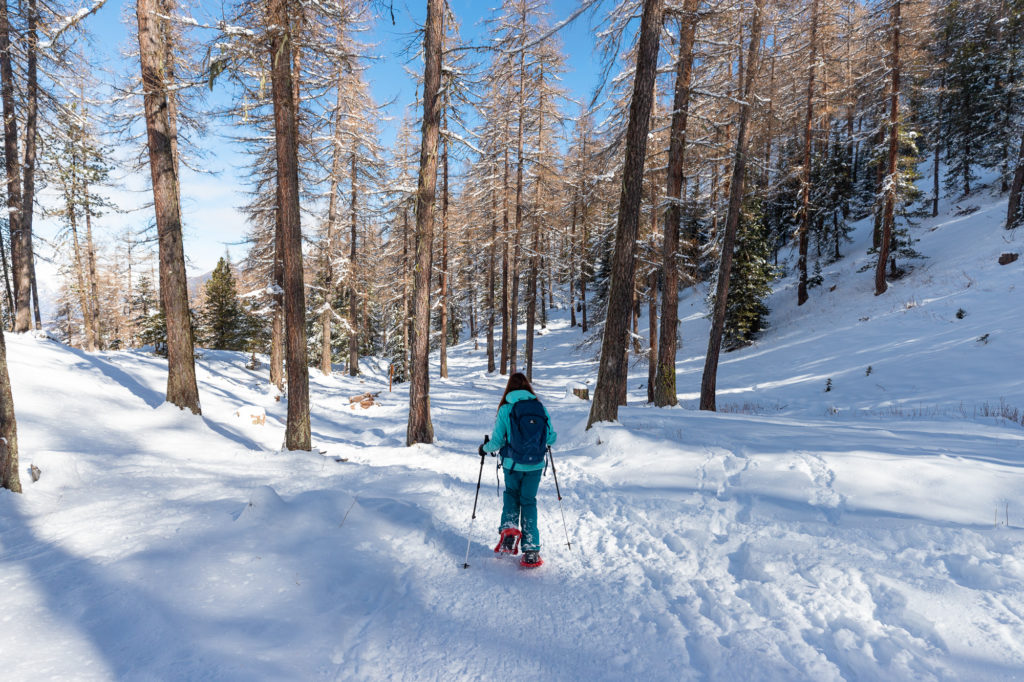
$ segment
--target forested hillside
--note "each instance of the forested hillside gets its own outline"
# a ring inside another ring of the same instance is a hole
[[[388,360],[396,381],[411,381],[409,443],[431,441],[427,352],[439,352],[438,377],[446,377],[448,347],[476,336],[487,350],[488,371],[533,373],[535,342],[558,292],[567,291],[571,325],[579,325],[602,358],[591,423],[615,419],[625,388],[626,362],[649,366],[648,401],[661,406],[677,403],[675,303],[683,290],[711,282],[711,325],[703,371],[701,408],[714,410],[719,354],[755,341],[779,276],[796,272],[797,289],[774,306],[792,310],[821,295],[822,273],[850,251],[849,234],[856,220],[872,220],[873,293],[881,296],[919,257],[907,229],[947,200],[968,207],[979,190],[1008,195],[1003,228],[1019,225],[1024,164],[1020,2],[710,2],[656,0],[567,4],[525,0],[501,3],[479,23],[464,25],[459,5],[430,0],[411,46],[419,100],[404,102],[405,116],[388,118],[366,73],[382,50],[366,38],[369,30],[397,19],[391,2],[181,4],[149,0],[127,8],[128,37],[117,65],[97,64],[88,47],[105,7],[102,0],[84,8],[31,2],[3,8],[0,39],[9,229],[4,230],[2,311],[7,330],[45,329],[65,343],[88,350],[149,347],[169,358],[167,401],[200,413],[191,354],[196,345],[270,354],[271,384],[291,395],[289,446],[308,448],[308,372],[358,374],[365,355]],[[245,230],[213,288],[189,297],[181,169],[198,167],[228,139],[249,158]],[[568,88],[563,26],[589,24],[599,86],[585,94]],[[126,173],[150,180],[152,215],[141,228],[109,232]],[[58,264],[55,305],[43,320],[35,275],[38,256]],[[35,238],[32,217],[60,225],[54,240]],[[795,245],[799,257],[780,268],[779,252]]]

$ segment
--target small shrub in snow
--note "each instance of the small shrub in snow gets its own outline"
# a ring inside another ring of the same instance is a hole
[[[976,408],[976,414],[983,417],[1002,419],[1014,423],[1024,425],[1024,412],[1018,408],[1008,404],[1004,398],[1000,398],[998,406],[987,402],[982,403],[980,407]]]
[[[832,379],[828,378],[826,383],[825,392],[830,392],[832,389]]]
[[[990,334],[986,333],[978,338],[977,341],[978,342],[984,345],[988,343],[989,338]]]
[[[966,316],[966,312],[963,308],[959,308],[956,313],[956,318],[958,319],[962,319]]]
[[[870,376],[873,370],[872,366],[869,365],[866,370],[865,376]]]
[[[823,276],[820,262],[815,261],[813,269],[813,275],[807,279],[807,287],[812,289],[823,284]]]
[[[715,410],[721,413],[732,413],[752,415],[762,415],[780,412],[787,408],[789,404],[785,404],[777,402],[772,405],[767,405],[763,403],[746,401],[742,403],[719,403]]]

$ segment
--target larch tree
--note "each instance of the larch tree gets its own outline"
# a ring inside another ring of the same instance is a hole
[[[625,160],[623,169],[607,312],[602,343],[597,384],[587,428],[600,421],[615,421],[627,378],[628,367],[625,356],[628,341],[634,283],[635,255],[639,224],[644,165],[657,69],[663,6],[662,0],[644,0],[636,58],[636,66],[625,145]]]
[[[433,429],[430,413],[429,382],[429,364],[430,295],[434,222],[441,109],[442,102],[440,97],[444,4],[443,0],[428,0],[424,29],[423,52],[424,63],[423,98],[419,173],[417,182],[415,244],[414,251],[413,328],[411,348],[409,403],[409,417],[407,427],[407,445],[433,442]]]
[[[169,92],[164,70],[168,67],[166,38],[169,33],[165,26],[172,8],[160,0],[138,0],[136,7],[140,62],[152,188],[160,250],[160,286],[162,306],[167,322],[168,377],[166,400],[182,409],[189,409],[196,414],[201,413],[195,370],[193,340],[189,310],[183,246],[178,163],[175,156],[176,128],[171,112],[175,95]]]
[[[803,153],[801,168],[801,192],[800,225],[798,229],[799,254],[798,263],[799,282],[798,287],[798,305],[803,305],[808,299],[808,282],[807,267],[808,245],[812,215],[811,208],[811,167],[812,137],[815,109],[815,81],[818,65],[820,0],[810,0],[808,50],[805,108]]]
[[[755,0],[747,39],[748,43],[743,64],[736,138],[729,187],[726,221],[722,237],[721,256],[708,346],[701,384],[700,409],[714,411],[716,407],[717,368],[722,345],[733,253],[741,216],[748,151],[749,124],[754,92],[754,84],[758,77],[760,62],[761,33],[765,0]]]
[[[679,245],[682,204],[685,191],[684,160],[686,146],[696,30],[699,18],[697,11],[699,4],[697,0],[686,0],[679,18],[680,25],[678,54],[676,60],[670,131],[670,142],[666,183],[666,207],[664,213],[662,265],[663,279],[661,311],[662,316],[657,359],[650,360],[656,364],[653,382],[653,403],[658,406],[677,405],[676,384],[676,355],[678,344]],[[689,237],[695,242],[695,234]]]
[[[299,196],[299,179],[297,101],[293,79],[293,57],[292,9],[289,0],[271,0],[267,11],[271,26],[268,32],[272,98],[273,102],[277,180],[278,237],[281,244],[284,275],[285,333],[285,360],[288,390],[288,404],[285,446],[287,450],[307,450],[311,449],[307,347],[305,324],[305,300]]]
[[[31,322],[31,233],[26,229],[23,211],[22,165],[19,156],[18,119],[15,103],[15,79],[12,55],[11,22],[7,0],[0,1],[0,101],[3,107],[4,149],[8,214],[14,287],[14,332],[24,332],[29,330]]]
[[[554,208],[555,196],[553,192],[559,155],[554,137],[555,130],[565,122],[559,106],[565,99],[565,93],[557,84],[565,69],[559,45],[551,38],[537,45],[532,54],[532,86],[535,104],[532,108],[535,134],[533,138],[533,199],[532,203],[528,274],[525,349],[525,373],[529,380],[533,379],[534,350],[539,300],[543,325],[545,303],[542,290],[539,290],[543,256],[546,251],[543,244],[550,237],[556,212]],[[537,28],[542,32],[546,29],[542,23]]]

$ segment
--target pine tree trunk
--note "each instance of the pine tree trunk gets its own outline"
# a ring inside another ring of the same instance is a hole
[[[38,24],[39,18],[37,0],[28,0],[27,33],[25,37],[26,59],[26,121],[24,155],[22,164],[24,179],[21,216],[23,229],[26,235],[26,243],[28,250],[28,262],[33,309],[36,329],[42,329],[40,308],[34,263],[33,222],[35,190],[35,175],[37,155],[38,120],[38,98],[39,92],[37,71],[38,33]]]
[[[525,50],[519,52],[520,64],[519,68],[517,146],[515,203],[511,285],[510,316],[509,373],[516,373],[518,369],[518,320],[521,250],[521,233],[523,221],[524,149],[525,127],[525,111],[524,92],[526,87]]]
[[[715,301],[712,317],[712,324],[701,386],[700,409],[714,411],[716,407],[716,390],[717,370],[723,337],[728,293],[733,254],[743,201],[749,122],[754,81],[757,75],[763,9],[765,0],[755,0],[743,85],[741,92],[742,100],[729,192],[729,198]]]
[[[575,249],[576,228],[578,208],[578,188],[574,188],[571,210],[571,223],[568,254],[570,306],[570,319],[571,327],[575,328],[577,325],[576,310],[576,297],[577,267]]]
[[[879,255],[875,275],[875,295],[882,295],[887,289],[887,285],[885,272],[889,257],[894,225],[894,218],[897,188],[900,75],[901,60],[900,55],[900,28],[902,0],[895,0],[892,9],[892,46],[890,55],[891,73],[890,111],[889,122],[889,140],[885,182],[886,186],[879,249]]]
[[[963,164],[962,178],[964,191],[963,193],[965,197],[970,195],[971,191],[970,179],[970,172],[971,160],[973,160],[973,153],[970,140],[969,139],[964,142],[964,154],[965,160]]]
[[[534,341],[537,313],[538,283],[540,240],[540,221],[536,216],[533,220],[530,265],[530,270],[528,278],[527,324],[525,346],[526,375],[528,380],[532,381]],[[538,129],[538,158],[543,159],[543,96],[538,107],[539,120]],[[539,210],[541,204],[541,188],[542,182],[539,177],[535,185],[536,191],[536,206]],[[544,303],[543,293],[541,293],[541,307]]]
[[[408,200],[403,205],[403,241],[402,264],[402,305],[403,357],[406,377],[408,377],[409,369],[411,365],[411,323],[409,305],[408,274],[411,270],[408,257],[409,217],[409,211]]]
[[[589,276],[587,268],[588,224],[589,216],[589,208],[585,193],[581,204],[580,241],[580,296],[581,318],[581,330],[584,335],[588,332],[588,326],[586,288]],[[581,144],[581,158],[586,159],[586,137]],[[586,182],[584,175],[584,183]]]
[[[581,279],[581,330],[584,335],[588,331],[587,317],[586,283],[586,279]]]
[[[350,233],[349,292],[349,323],[350,329],[348,375],[354,377],[359,374],[359,320],[358,311],[360,298],[359,298],[356,284],[359,276],[357,266],[357,168],[355,154],[353,153],[350,160]]]
[[[275,242],[272,273],[273,285],[272,304],[270,370],[269,375],[270,381],[280,392],[284,391],[285,320],[284,279],[283,254],[284,249],[282,221],[280,208],[281,200],[279,194],[276,200],[278,205],[275,209]]]
[[[520,275],[519,267],[521,247],[518,223],[513,227],[513,244],[510,265],[511,272],[510,277],[509,326],[509,374],[518,372],[518,322]],[[517,214],[521,213],[521,204],[517,209]]]
[[[332,302],[334,295],[334,271],[333,267],[334,241],[334,229],[337,219],[338,186],[341,167],[341,159],[340,146],[336,130],[333,147],[331,177],[328,195],[328,204],[324,266],[325,289],[323,310],[320,315],[322,348],[321,349],[321,371],[324,376],[330,376],[332,372]],[[340,86],[337,95],[337,105],[340,110],[342,97]],[[339,126],[337,120],[334,126]]]
[[[448,141],[446,136],[441,139],[442,154],[441,158],[442,164],[441,230],[441,265],[439,274],[440,302],[439,319],[440,329],[439,364],[440,365],[439,376],[443,378],[448,378],[447,357],[447,336],[449,295],[448,256],[448,214],[449,200],[448,175],[449,171],[448,160]],[[446,104],[442,104],[443,112]]]
[[[88,270],[88,302],[92,312],[92,318],[93,336],[96,347],[102,350],[104,346],[100,332],[100,309],[99,304],[97,262],[92,228],[91,213],[90,191],[87,179],[83,183],[83,209],[86,225],[86,255]]]
[[[636,242],[638,235],[644,166],[655,82],[663,7],[663,0],[644,0],[637,51],[637,60],[625,144],[625,159],[623,169],[607,311],[595,394],[588,421],[588,428],[598,421],[616,421],[618,414],[618,406],[627,381],[628,367],[625,356],[627,348],[634,282]]]
[[[5,289],[7,309],[13,311],[15,307],[11,281],[11,274],[8,268],[8,257],[5,246],[5,241],[0,237],[0,266],[2,266]],[[10,323],[13,330],[13,317]],[[11,260],[13,261],[13,255]]]
[[[302,259],[302,242],[299,201],[297,107],[292,70],[292,50],[293,35],[289,26],[289,0],[270,0],[269,16],[275,27],[270,40],[271,79],[275,136],[275,150],[284,277],[285,327],[285,361],[288,391],[288,403],[285,448],[289,450],[311,450],[307,348],[305,321],[305,300]]]
[[[632,319],[632,333],[630,337],[632,341],[632,351],[638,355],[641,351],[639,329],[639,317],[640,301],[639,292],[634,285],[632,303],[631,301]],[[636,278],[634,275],[634,282]]]
[[[201,413],[194,363],[194,351],[183,249],[181,216],[176,162],[174,154],[175,137],[169,117],[169,100],[164,70],[164,46],[161,42],[160,12],[155,0],[138,0],[136,9],[148,147],[159,247],[161,299],[166,317],[168,365],[167,401],[183,409],[188,408],[195,414]]]
[[[509,209],[508,204],[509,182],[509,171],[508,148],[506,139],[504,154],[503,188],[502,249],[502,300],[501,304],[502,326],[501,361],[500,373],[504,375],[508,373],[509,349],[510,338],[509,327],[509,246],[508,242],[509,226]]]
[[[655,382],[657,367],[656,359],[658,355],[657,288],[658,281],[657,272],[652,270],[649,276],[649,291],[648,302],[649,324],[649,344],[648,363],[649,367],[647,387],[649,404],[654,402]]]
[[[487,343],[488,373],[493,373],[496,369],[494,339],[494,333],[496,306],[496,241],[498,237],[497,209],[495,192],[492,186],[491,195],[491,204],[492,226],[488,249],[488,272],[487,309]]]
[[[1018,224],[1021,219],[1021,202],[1022,188],[1024,188],[1024,132],[1022,132],[1018,154],[1017,164],[1010,189],[1008,200],[1008,207],[1005,228],[1012,229]]]
[[[77,198],[76,193],[79,180],[78,156],[73,153],[70,160],[70,187],[65,193],[65,201],[67,209],[67,217],[74,254],[74,267],[77,284],[78,299],[83,318],[83,328],[85,335],[85,350],[90,353],[96,351],[96,340],[94,334],[94,326],[90,301],[88,293],[89,289],[86,276],[86,264],[82,254],[81,241],[78,234],[77,205]]]
[[[548,295],[548,308],[555,309],[555,304],[553,291],[555,279],[552,269],[552,258],[548,257],[545,261],[547,269],[546,288]],[[547,314],[542,312],[542,329],[546,329],[548,319]],[[551,240],[547,238],[546,243],[547,250],[550,251],[551,245]]]
[[[471,266],[467,263],[468,270],[464,275],[465,283],[468,289],[468,320],[470,327],[468,336],[474,340],[474,350],[479,350],[479,343],[477,337],[478,322],[477,295],[477,272],[476,268]]]
[[[676,368],[679,278],[678,257],[682,201],[685,183],[684,163],[694,49],[694,39],[698,20],[696,12],[699,6],[699,0],[686,0],[680,33],[680,44],[677,58],[666,187],[667,206],[663,231],[662,269],[664,278],[661,311],[662,317],[657,359],[651,361],[656,364],[653,397],[654,404],[660,407],[677,405]],[[691,247],[696,247],[697,235],[693,233],[686,235]],[[695,248],[690,248],[688,255],[696,263]]]
[[[11,239],[11,255],[14,280],[14,331],[18,333],[29,331],[31,321],[31,271],[29,260],[31,250],[30,237],[24,229],[21,177],[21,167],[18,156],[19,151],[13,70],[11,52],[11,29],[8,12],[7,0],[1,0],[0,5],[0,100],[2,100],[4,120],[4,146],[9,224]]]
[[[799,246],[798,271],[799,275],[798,294],[798,305],[803,305],[808,299],[807,255],[810,224],[810,208],[812,128],[814,112],[815,73],[817,58],[818,0],[812,0],[808,69],[805,106],[803,157],[801,199],[801,224],[799,230]]]
[[[444,1],[440,0],[428,0],[424,35],[424,61],[423,110],[416,212],[414,308],[414,331],[412,349],[409,420],[407,430],[407,445],[433,442],[433,429],[431,421],[429,395],[429,367],[430,299],[432,248],[434,225],[433,209],[436,198],[436,190],[441,104],[440,92]]]
[[[764,165],[766,182],[771,174],[772,148],[773,139],[774,106],[776,94],[775,83],[775,67],[776,57],[770,56],[770,68],[768,92],[768,104],[764,160]],[[777,257],[777,248],[776,250],[776,259]]]
[[[6,345],[3,330],[0,326],[0,488],[6,489],[16,493],[22,492],[19,473],[17,427],[7,361]]]
[[[940,184],[939,180],[940,176],[940,154],[942,141],[941,134],[941,124],[943,113],[945,82],[945,72],[943,72],[937,97],[937,110],[935,114],[936,121],[935,126],[933,164],[933,186],[932,209],[932,217],[937,217],[940,192]]]

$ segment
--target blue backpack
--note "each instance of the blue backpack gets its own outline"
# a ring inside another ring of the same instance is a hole
[[[501,448],[502,459],[509,458],[513,461],[512,470],[518,464],[536,465],[545,459],[548,419],[542,403],[536,399],[527,399],[513,403],[509,416],[509,430],[507,444]]]

